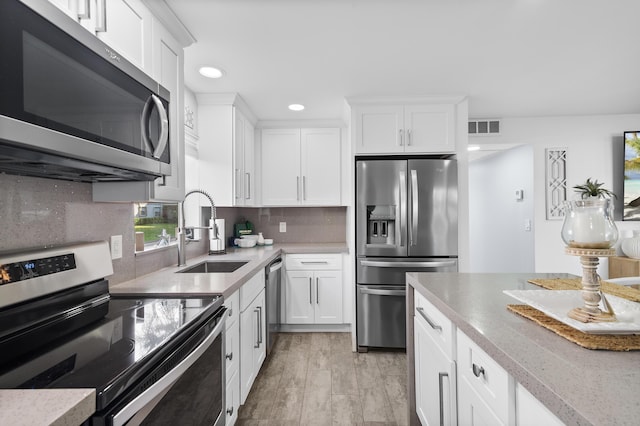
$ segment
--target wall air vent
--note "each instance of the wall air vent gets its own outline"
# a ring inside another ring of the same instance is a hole
[[[484,119],[482,120],[470,120],[468,123],[468,133],[470,136],[491,135],[500,135],[500,121],[496,119]]]

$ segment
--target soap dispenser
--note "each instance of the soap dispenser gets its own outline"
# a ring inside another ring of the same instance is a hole
[[[264,245],[265,241],[262,233],[260,231],[258,234],[257,244],[260,245]]]

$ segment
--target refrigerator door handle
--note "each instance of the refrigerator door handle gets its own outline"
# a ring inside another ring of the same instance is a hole
[[[405,171],[399,171],[399,204],[396,208],[396,234],[398,237],[398,247],[404,247],[404,237],[407,231],[406,226],[406,221],[404,218],[404,213],[401,206],[407,203],[406,173]]]
[[[456,260],[444,261],[436,261],[418,262],[408,261],[404,262],[400,261],[398,262],[376,261],[362,260],[361,263],[362,266],[366,266],[388,268],[402,267],[417,268],[431,268],[452,266],[456,266]]]
[[[410,245],[412,246],[417,245],[417,237],[418,233],[417,229],[418,221],[418,208],[419,204],[418,197],[418,189],[417,172],[414,168],[411,171],[411,189],[412,193],[411,202],[411,226],[409,236],[410,234]]]

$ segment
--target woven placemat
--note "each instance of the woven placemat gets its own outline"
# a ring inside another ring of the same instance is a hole
[[[509,310],[535,322],[545,328],[584,348],[591,349],[622,351],[640,350],[640,335],[597,335],[584,333],[565,324],[528,305],[506,305]],[[550,290],[582,290],[581,279],[553,278],[555,279],[532,279],[528,282]],[[603,292],[636,302],[640,302],[640,290],[633,288],[602,281],[601,288]]]
[[[596,350],[629,351],[640,350],[640,335],[602,335],[586,334],[548,316],[544,313],[534,308],[527,305],[506,305],[509,310],[535,322],[545,328],[584,348]]]
[[[556,278],[554,279],[532,279],[527,282],[540,286],[546,289],[555,290],[582,290],[581,278],[574,279]],[[640,290],[630,287],[612,283],[603,280],[601,283],[602,292],[630,300],[636,302],[640,302]]]

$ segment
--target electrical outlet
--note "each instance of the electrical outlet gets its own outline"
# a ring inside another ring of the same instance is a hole
[[[122,258],[122,235],[114,235],[116,236],[111,236],[111,245],[110,243],[111,256],[112,260],[118,259]]]
[[[282,233],[286,233],[286,222],[279,222],[279,232]]]

